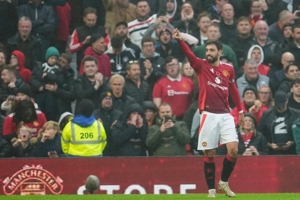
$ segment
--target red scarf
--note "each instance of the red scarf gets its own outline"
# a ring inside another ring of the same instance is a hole
[[[250,23],[252,28],[253,26],[254,28],[255,23],[260,20],[263,20],[263,16],[261,13],[259,16],[251,14],[249,16]]]
[[[245,146],[247,149],[249,146],[249,144],[252,138],[253,134],[253,132],[249,132],[247,136],[243,131],[241,134],[241,135],[243,139]]]

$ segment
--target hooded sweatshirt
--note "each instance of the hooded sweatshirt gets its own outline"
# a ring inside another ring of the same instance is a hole
[[[132,49],[128,48],[123,44],[121,52],[119,54],[115,54],[111,45],[111,42],[108,46],[108,50],[104,53],[107,54],[110,59],[111,69],[111,74],[120,74],[124,76],[127,74],[127,70],[126,67],[127,63],[131,60],[136,60],[134,53],[134,52]]]
[[[17,70],[22,78],[24,82],[29,83],[31,78],[31,72],[30,70],[25,68],[25,57],[23,53],[20,51],[16,50],[12,52],[12,55],[16,56],[18,60],[18,66]]]
[[[110,58],[105,53],[99,54],[95,52],[92,48],[93,47],[89,47],[85,50],[84,55],[85,56],[91,56],[95,57],[98,61],[98,72],[102,73],[104,77],[106,77],[110,78],[111,76],[111,69]],[[84,71],[83,66],[81,63],[79,75],[83,75]]]
[[[266,65],[262,64],[262,63],[264,59],[264,53],[262,49],[259,45],[253,45],[249,50],[248,52],[247,59],[250,59],[251,57],[252,51],[256,48],[258,48],[260,50],[261,54],[261,58],[259,62],[257,63],[258,65],[258,72],[262,75],[267,76],[268,72],[269,74],[270,68],[270,67]]]

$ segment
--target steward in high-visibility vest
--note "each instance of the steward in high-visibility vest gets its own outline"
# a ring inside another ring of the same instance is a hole
[[[61,139],[62,149],[65,154],[70,157],[101,157],[104,149],[106,145],[106,133],[104,128],[101,122],[95,119],[95,118],[92,114],[94,105],[92,101],[85,99],[78,104],[83,109],[78,109],[82,111],[79,115],[75,115],[74,119],[67,123],[63,130]]]

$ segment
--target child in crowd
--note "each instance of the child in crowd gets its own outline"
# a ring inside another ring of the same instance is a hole
[[[38,140],[37,144],[34,149],[34,153],[33,151],[35,157],[45,157],[54,158],[61,157],[61,155],[63,155],[60,138],[61,138],[60,130],[59,125],[57,122],[51,121],[47,121],[43,126],[40,131],[38,136]]]
[[[22,122],[19,123],[17,130],[17,138],[13,138],[11,141],[12,146],[10,155],[8,156],[17,157],[30,157],[33,147],[34,146],[36,142],[36,138],[31,138],[31,136],[32,130]]]
[[[46,52],[46,57],[45,55],[46,61],[46,62],[42,64],[42,68],[43,74],[42,72],[42,77],[45,83],[50,83],[52,84],[56,82],[56,79],[55,74],[57,74],[59,70],[57,63],[59,55],[60,55],[58,50],[54,47],[49,47]]]

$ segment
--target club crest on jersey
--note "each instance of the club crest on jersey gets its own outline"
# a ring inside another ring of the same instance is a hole
[[[225,71],[222,71],[223,76],[226,77],[230,74],[229,73],[227,70],[223,70]]]
[[[222,82],[220,78],[218,77],[216,77],[215,80],[216,83],[219,84]]]
[[[207,142],[202,142],[202,146],[205,147],[207,146]]]

